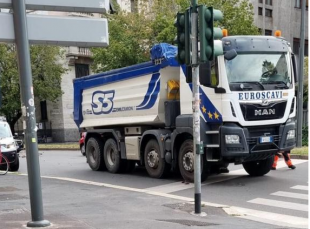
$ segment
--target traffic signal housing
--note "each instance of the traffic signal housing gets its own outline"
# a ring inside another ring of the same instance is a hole
[[[175,25],[177,29],[177,36],[175,39],[175,41],[178,47],[178,53],[176,57],[178,62],[182,64],[190,65],[191,60],[190,47],[190,11],[189,9],[184,12],[186,13],[178,13],[176,18]]]
[[[218,10],[213,9],[213,7],[208,7],[208,8],[204,5],[200,5],[199,7],[198,5],[199,24],[199,28],[200,50],[200,63],[204,63],[208,61],[212,61],[215,57],[223,54],[223,48],[221,44],[216,45],[214,41],[214,40],[223,38],[222,37],[222,30],[219,28],[214,27],[214,22],[217,21],[222,20],[223,16],[222,12]]]

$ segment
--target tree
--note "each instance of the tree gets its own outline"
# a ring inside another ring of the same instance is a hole
[[[94,56],[94,63],[92,66],[93,71],[98,72],[124,67],[150,60],[149,50],[154,44],[162,42],[173,44],[176,33],[176,29],[174,26],[175,16],[178,11],[183,11],[189,7],[189,0],[153,0],[151,4],[146,0],[141,0],[136,12],[130,13],[119,10],[119,5],[116,7],[119,11],[118,14],[110,15],[104,15],[109,20],[109,27],[110,43],[108,48],[96,48],[92,49]],[[230,35],[236,35],[240,34],[245,35],[254,35],[259,34],[258,29],[253,23],[253,8],[248,0],[200,0],[198,4],[205,4],[208,6],[213,6],[223,12],[224,18],[221,22],[216,25],[228,29]]]
[[[36,100],[41,101],[48,100],[54,102],[57,100],[62,93],[61,88],[61,77],[65,72],[66,70],[59,61],[63,56],[63,53],[59,47],[45,46],[31,46],[30,50],[31,54],[31,59],[34,93]],[[19,77],[16,51],[14,45],[8,45],[0,44],[0,79],[2,102],[0,113],[6,117],[8,122],[10,125],[12,132],[14,132],[14,125],[22,115],[21,110]]]

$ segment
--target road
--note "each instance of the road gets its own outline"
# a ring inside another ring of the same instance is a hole
[[[249,177],[240,165],[229,165],[230,173],[210,176],[202,185],[202,201],[213,206],[230,206],[229,210],[232,215],[238,215],[242,217],[245,214],[244,218],[260,222],[267,222],[272,225],[283,226],[283,224],[299,227],[296,222],[306,223],[308,216],[308,161],[302,160],[292,160],[296,166],[296,170],[291,170],[286,167],[283,161],[280,161],[277,171],[272,171],[264,177]],[[111,174],[107,172],[95,172],[90,169],[85,158],[77,151],[40,151],[41,175],[46,178],[62,180],[78,183],[93,185],[104,185],[112,188],[136,192],[140,192],[174,199],[187,200],[193,197],[194,193],[194,186],[191,184],[184,184],[179,176],[172,176],[165,179],[153,179],[149,177],[144,169],[138,167],[132,174]],[[27,174],[25,153],[21,152],[21,160],[20,173]],[[301,225],[300,228],[306,228]]]

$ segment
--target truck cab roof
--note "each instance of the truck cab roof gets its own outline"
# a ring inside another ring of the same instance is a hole
[[[271,53],[288,52],[290,49],[290,43],[283,38],[282,37],[264,36],[230,36],[222,38],[223,48],[224,52],[234,49],[239,53]]]

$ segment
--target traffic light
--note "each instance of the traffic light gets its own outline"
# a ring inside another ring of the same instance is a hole
[[[186,13],[178,13],[176,18],[175,25],[177,28],[177,36],[175,40],[177,44],[178,48],[178,53],[176,57],[179,63],[182,64],[190,65],[191,60],[190,55],[190,11],[189,9],[184,12]]]
[[[219,28],[214,28],[214,22],[222,19],[223,15],[221,11],[213,9],[213,7],[208,7],[208,8],[204,5],[200,5],[199,7],[198,5],[199,23],[199,28],[200,50],[200,63],[204,63],[208,61],[212,61],[216,56],[224,54],[223,53],[223,49],[222,44],[215,45],[214,40],[222,38],[222,30]]]

